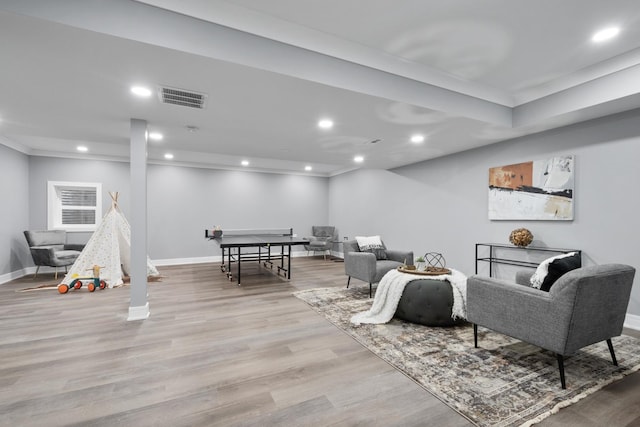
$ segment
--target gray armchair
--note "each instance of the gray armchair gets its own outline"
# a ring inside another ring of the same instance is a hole
[[[546,349],[556,353],[562,389],[566,388],[564,372],[564,357],[572,354],[583,347],[606,340],[614,365],[618,365],[610,338],[621,335],[635,272],[633,267],[620,264],[607,264],[580,268],[570,271],[559,278],[548,292],[499,279],[476,276],[469,277],[467,284],[467,321],[474,323],[474,344],[477,348],[479,325]],[[522,283],[524,276],[518,275],[518,281]]]
[[[34,278],[37,276],[38,271],[41,266],[49,266],[55,268],[55,277],[57,280],[57,267],[65,267],[66,273],[66,267],[73,264],[79,255],[85,245],[71,244],[66,244],[66,232],[63,230],[48,230],[44,231],[23,231],[28,244],[34,263],[37,267]]]
[[[387,260],[378,260],[374,254],[370,252],[361,252],[356,240],[352,240],[343,242],[343,249],[345,265],[345,272],[348,276],[347,288],[349,288],[350,281],[352,277],[363,281],[369,283],[369,295],[372,296],[372,287],[373,283],[378,283],[387,272],[400,266],[406,262],[413,265],[413,251],[390,250],[385,248]]]
[[[330,253],[334,243],[337,239],[336,231],[334,226],[312,226],[312,236],[308,237],[310,243],[304,247],[309,252],[323,252],[325,261],[326,260],[327,251]]]

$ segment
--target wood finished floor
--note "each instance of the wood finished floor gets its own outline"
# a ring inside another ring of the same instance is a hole
[[[297,290],[318,287],[345,286],[344,265],[317,257],[293,259],[293,279],[288,282],[255,267],[243,269],[243,287],[227,281],[217,265],[203,264],[159,268],[165,280],[148,285],[151,317],[144,321],[127,322],[129,287],[90,293],[84,289],[60,296],[55,290],[24,292],[15,291],[45,283],[56,283],[51,275],[43,275],[35,280],[30,276],[0,285],[0,426],[50,426],[73,425],[110,426],[355,426],[470,426],[468,421],[322,318],[290,293]],[[542,421],[541,426],[640,426],[640,374],[631,375]],[[368,286],[354,280],[352,285]]]

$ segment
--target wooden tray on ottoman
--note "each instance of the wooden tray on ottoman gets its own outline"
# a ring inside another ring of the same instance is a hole
[[[397,270],[404,273],[419,275],[430,276],[435,276],[440,275],[451,274],[451,270],[446,268],[431,267],[427,267],[427,270],[416,270],[406,269],[402,267],[398,267]]]

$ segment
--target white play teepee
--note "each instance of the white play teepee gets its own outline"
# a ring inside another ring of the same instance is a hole
[[[112,199],[112,206],[106,214],[77,259],[70,269],[61,283],[68,285],[77,277],[91,277],[94,265],[100,266],[100,279],[105,281],[110,289],[123,284],[123,274],[128,275],[130,270],[130,259],[131,233],[129,223],[119,208],[117,203],[118,193],[109,192]],[[148,277],[159,276],[159,272],[147,256],[147,273]]]

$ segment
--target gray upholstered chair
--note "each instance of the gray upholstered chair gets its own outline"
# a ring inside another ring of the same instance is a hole
[[[352,240],[343,242],[343,249],[345,265],[345,272],[348,276],[347,288],[348,288],[352,277],[363,281],[369,283],[369,295],[372,296],[372,287],[373,283],[378,283],[387,272],[400,266],[404,263],[413,264],[413,251],[390,250],[385,248],[387,260],[377,260],[375,255],[370,252],[361,252],[356,240]]]
[[[49,266],[55,268],[55,277],[57,280],[57,267],[65,267],[66,273],[66,267],[73,264],[79,255],[84,245],[66,243],[66,232],[63,230],[47,230],[43,231],[23,231],[28,244],[34,263],[37,267],[34,278],[37,276],[38,271],[41,266]]]
[[[606,340],[614,365],[618,365],[610,338],[621,335],[635,272],[633,267],[620,264],[606,264],[575,269],[561,276],[547,292],[532,287],[493,278],[472,276],[467,281],[467,321],[474,323],[474,344],[477,348],[479,325],[554,352],[557,357],[562,388],[566,388],[564,372],[564,357],[572,354],[583,347]],[[523,281],[523,276],[519,274],[518,281]]]
[[[312,226],[312,235],[308,237],[310,243],[304,247],[309,252],[323,252],[325,261],[326,260],[327,251],[330,253],[334,243],[337,239],[336,230],[334,226]]]

